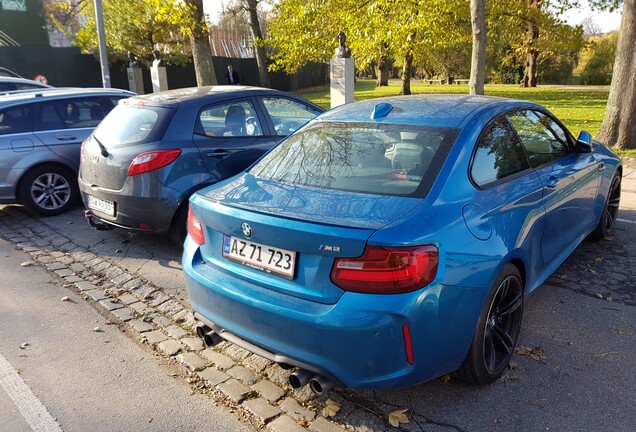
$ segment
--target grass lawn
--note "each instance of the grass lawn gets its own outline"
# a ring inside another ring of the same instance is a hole
[[[586,130],[594,136],[599,130],[604,114],[610,86],[600,87],[568,86],[543,86],[536,88],[521,88],[515,85],[485,85],[485,95],[508,97],[527,100],[543,105],[556,115],[570,130],[576,137],[581,130]],[[401,87],[401,80],[390,80],[388,87],[375,87],[375,80],[357,80],[355,87],[355,101],[386,96],[394,96],[399,94]],[[413,94],[441,93],[468,94],[468,85],[433,85],[425,84],[418,80],[411,80],[411,90]],[[303,97],[326,108],[330,106],[329,86],[321,88],[298,92]]]

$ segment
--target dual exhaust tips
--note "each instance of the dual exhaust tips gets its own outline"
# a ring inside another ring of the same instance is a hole
[[[322,395],[332,387],[333,383],[325,377],[310,371],[303,369],[299,369],[289,375],[289,383],[293,390],[295,391],[299,390],[308,384],[313,393],[318,396]],[[196,328],[196,332],[199,337],[202,338],[206,347],[213,347],[224,340],[217,332],[205,325],[201,325]],[[281,363],[280,366],[284,369],[291,369],[293,366]]]
[[[333,386],[333,383],[323,376],[319,375],[307,370],[300,369],[297,371],[292,373],[289,377],[289,383],[294,390],[295,391],[299,390],[306,385],[309,384],[310,388],[315,395],[321,396]]]

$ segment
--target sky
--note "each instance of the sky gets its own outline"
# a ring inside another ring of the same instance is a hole
[[[578,25],[587,17],[592,16],[596,25],[604,32],[608,32],[618,29],[620,25],[620,19],[621,15],[620,11],[612,13],[605,13],[593,12],[587,8],[583,10],[573,10],[567,13],[565,19],[570,25]],[[228,0],[203,0],[204,10],[210,17],[212,22],[217,22],[217,17],[222,8],[222,4],[228,4]]]

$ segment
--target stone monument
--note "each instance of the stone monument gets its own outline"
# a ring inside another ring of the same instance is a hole
[[[161,66],[162,62],[162,58],[160,52],[157,50],[153,50],[153,56],[154,58],[151,69],[151,79],[153,88],[153,92],[168,90],[168,85],[166,69],[164,66]]]
[[[139,66],[139,62],[133,52],[128,52],[129,64],[127,70],[128,79],[129,85],[129,89],[134,92],[138,94],[144,94],[144,89],[142,71]]]
[[[346,44],[346,37],[344,32],[339,32],[338,37],[339,45],[335,52],[335,58],[330,61],[330,86],[331,108],[354,101],[354,75],[355,69],[354,60],[351,56],[351,51]]]

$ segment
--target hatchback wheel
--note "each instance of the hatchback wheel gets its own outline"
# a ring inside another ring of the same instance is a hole
[[[49,216],[59,214],[69,210],[76,202],[79,196],[79,192],[76,176],[72,171],[66,168],[54,165],[43,165],[34,168],[25,174],[20,183],[19,192],[21,202],[30,212],[45,216]]]
[[[462,380],[476,384],[488,384],[498,379],[508,365],[515,348],[521,325],[523,306],[523,291],[520,273],[514,265],[508,263],[499,274],[481,312],[478,323],[469,352],[461,367],[454,373]]]
[[[608,237],[613,230],[616,219],[618,215],[621,193],[621,176],[619,172],[616,172],[613,177],[609,188],[604,208],[598,225],[592,233],[592,237],[599,240]]]
[[[169,233],[172,240],[174,244],[180,248],[182,248],[184,242],[187,235],[187,229],[186,229],[188,209],[188,200],[186,200],[178,209],[173,218]]]

